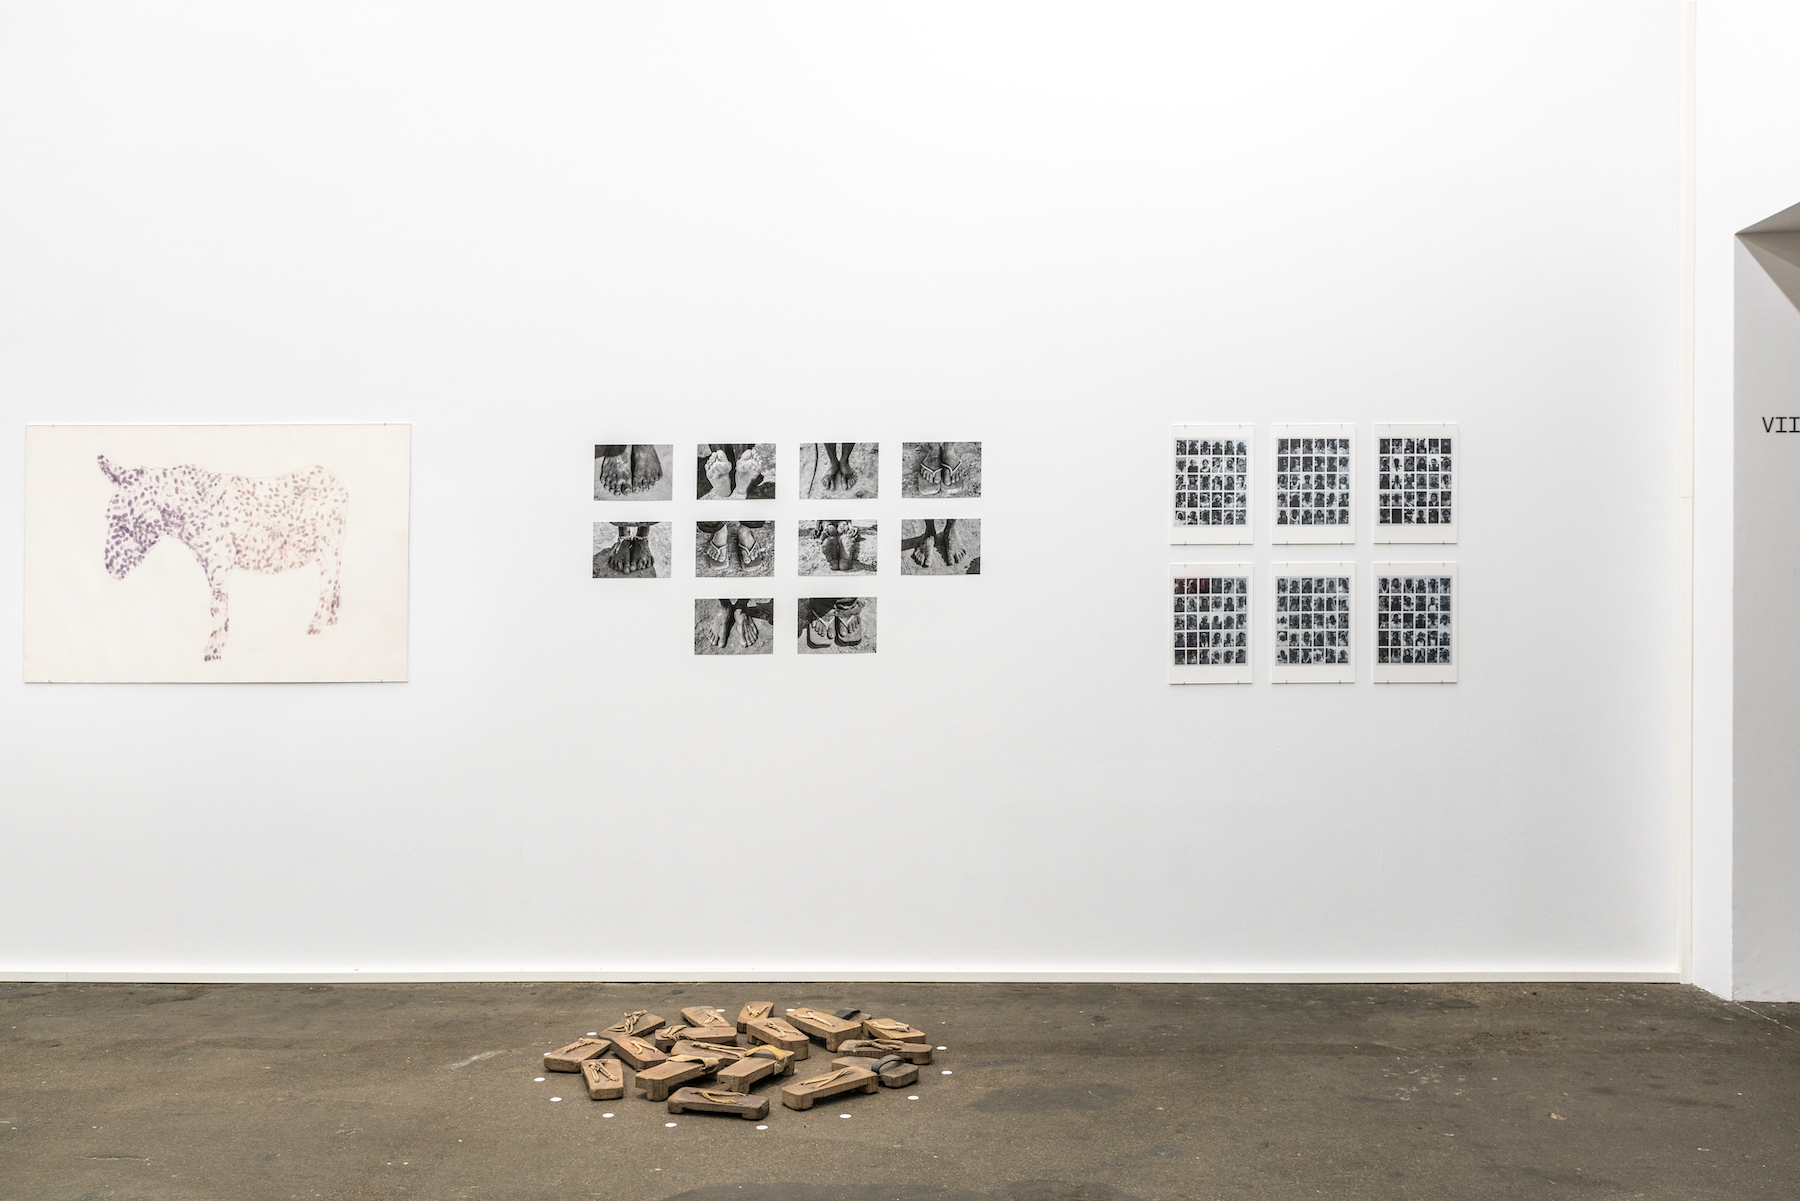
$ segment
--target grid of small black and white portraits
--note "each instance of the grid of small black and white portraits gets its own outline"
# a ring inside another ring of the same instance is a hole
[[[1176,426],[1171,429],[1172,441],[1170,505],[1172,541],[1180,543],[1239,543],[1250,541],[1254,444],[1251,426],[1218,425],[1214,426]]]
[[[1274,521],[1278,534],[1293,532],[1291,527],[1339,527],[1347,534],[1352,522],[1352,438],[1346,433],[1340,436],[1282,436],[1278,426],[1275,441],[1275,476]]]
[[[1173,634],[1174,666],[1248,665],[1249,583],[1247,576],[1216,576],[1201,574],[1173,578]]]
[[[1351,596],[1352,578],[1346,574],[1302,575],[1276,573],[1274,580],[1274,660],[1276,666],[1349,665],[1352,660]]]
[[[1455,522],[1454,487],[1456,438],[1447,434],[1442,436],[1378,436],[1376,460],[1377,487],[1376,526],[1453,526]]]
[[[1377,574],[1375,587],[1376,629],[1375,657],[1377,665],[1452,665],[1454,626],[1454,574],[1448,571],[1423,574],[1401,574],[1406,569],[1396,566],[1386,574]]]

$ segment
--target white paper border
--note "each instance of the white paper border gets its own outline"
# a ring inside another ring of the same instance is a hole
[[[1376,683],[1455,683],[1458,679],[1458,667],[1463,650],[1461,634],[1461,616],[1463,601],[1457,567],[1455,562],[1402,562],[1373,564],[1370,577],[1371,590],[1369,606],[1370,658]],[[1408,665],[1380,663],[1377,646],[1379,613],[1378,604],[1380,579],[1384,577],[1429,576],[1448,576],[1451,580],[1451,663],[1445,664]]]
[[[1355,543],[1359,507],[1357,500],[1360,489],[1357,430],[1354,423],[1332,424],[1276,424],[1271,426],[1270,439],[1269,504],[1268,508],[1272,545],[1346,545]],[[1348,487],[1350,523],[1342,526],[1284,526],[1277,523],[1281,512],[1276,503],[1279,441],[1283,438],[1344,438],[1350,441],[1349,463],[1351,480]]]
[[[1256,588],[1253,565],[1246,563],[1187,563],[1170,565],[1169,585],[1165,589],[1163,611],[1163,646],[1171,684],[1248,684],[1253,682],[1253,666],[1255,654],[1255,610]],[[1246,582],[1245,605],[1245,661],[1241,664],[1196,666],[1174,665],[1172,644],[1174,608],[1173,582],[1179,578],[1243,578]]]
[[[1465,501],[1466,447],[1457,423],[1422,424],[1375,424],[1369,441],[1367,489],[1374,544],[1453,544],[1459,541],[1459,524]],[[1453,438],[1453,472],[1455,479],[1452,488],[1452,522],[1443,525],[1407,526],[1382,525],[1380,521],[1379,488],[1379,445],[1383,437],[1447,437]]]
[[[1270,632],[1269,657],[1272,683],[1355,683],[1357,656],[1355,651],[1359,605],[1356,600],[1356,565],[1352,562],[1320,562],[1316,563],[1271,563],[1269,595],[1270,615]],[[1278,629],[1278,619],[1275,607],[1277,594],[1276,579],[1301,577],[1341,576],[1349,579],[1350,662],[1346,664],[1288,665],[1277,663],[1275,641]]]
[[[1245,545],[1253,543],[1256,514],[1256,441],[1253,424],[1177,424],[1171,426],[1166,448],[1165,475],[1167,486],[1165,496],[1165,513],[1172,545]],[[1176,441],[1183,438],[1216,439],[1239,438],[1245,441],[1247,447],[1245,478],[1246,500],[1246,523],[1241,526],[1189,526],[1177,524],[1175,520],[1176,480]]]

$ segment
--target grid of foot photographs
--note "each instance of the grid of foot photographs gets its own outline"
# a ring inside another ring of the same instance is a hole
[[[1360,597],[1354,562],[1269,563],[1266,608],[1252,583],[1260,569],[1250,564],[1172,564],[1167,666],[1170,683],[1251,683],[1263,650],[1252,636],[1259,611],[1268,618],[1267,661],[1273,683],[1356,683],[1359,659],[1368,659],[1373,683],[1454,683],[1457,679],[1453,602],[1457,575],[1456,563],[1376,563]],[[1456,424],[1373,424],[1373,436],[1362,442],[1354,423],[1276,424],[1268,430],[1269,515],[1264,521],[1271,545],[1352,545],[1358,539],[1359,492],[1365,489],[1374,543],[1455,543],[1460,509],[1455,489],[1463,443]],[[1252,424],[1176,424],[1170,428],[1168,515],[1171,545],[1256,543],[1256,430]],[[1364,623],[1359,652],[1358,620]]]
[[[692,532],[693,579],[703,582],[693,600],[693,654],[703,656],[775,655],[789,602],[793,604],[795,649],[798,654],[873,654],[878,647],[876,580],[882,569],[881,525],[874,502],[881,498],[882,445],[878,442],[737,443],[693,443],[693,511],[674,513],[686,503],[685,463],[676,463],[676,444],[594,444],[593,499],[620,506],[592,524],[592,579],[667,579],[690,553],[684,538]],[[983,495],[982,442],[902,442],[889,468],[898,475],[898,499],[914,511],[886,517],[889,531],[899,528],[898,574],[936,576],[982,574],[982,520],[965,505]],[[850,592],[850,596],[732,597],[713,593],[779,591],[774,582],[790,572],[800,583],[797,592]],[[799,501],[803,516],[792,520],[783,501]]]

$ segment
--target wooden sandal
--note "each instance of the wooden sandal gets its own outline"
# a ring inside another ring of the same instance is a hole
[[[913,1043],[888,1040],[866,1040],[847,1040],[840,1044],[840,1051],[851,1055],[881,1057],[897,1054],[915,1064],[931,1064],[933,1049],[929,1043]]]
[[[624,1066],[621,1061],[611,1058],[589,1060],[583,1063],[581,1070],[591,1100],[606,1100],[622,1098],[625,1092]]]
[[[673,1115],[689,1111],[733,1115],[752,1120],[766,1118],[770,1110],[770,1099],[766,1097],[753,1097],[743,1093],[684,1087],[669,1096],[666,1110]]]
[[[920,1073],[917,1065],[907,1063],[903,1057],[896,1054],[877,1059],[853,1055],[840,1057],[832,1061],[835,1066],[861,1068],[875,1073],[881,1086],[889,1088],[898,1088],[917,1083]]]
[[[718,1087],[727,1091],[748,1092],[751,1086],[772,1076],[786,1076],[792,1074],[799,1059],[798,1055],[787,1049],[771,1045],[764,1045],[747,1052],[735,1062],[719,1070],[715,1077]]]
[[[862,1028],[859,1023],[846,1020],[809,1008],[797,1008],[785,1016],[791,1023],[812,1037],[822,1040],[825,1044],[827,1051],[835,1053],[843,1041],[861,1034]]]
[[[610,1040],[604,1038],[584,1037],[544,1055],[543,1067],[546,1072],[580,1072],[584,1062],[598,1057],[606,1052],[610,1046]]]
[[[831,1072],[784,1086],[780,1093],[783,1106],[798,1110],[809,1109],[816,1100],[856,1090],[865,1093],[875,1093],[880,1085],[874,1072],[857,1067],[840,1067]]]
[[[792,1052],[797,1059],[803,1060],[809,1057],[810,1045],[808,1036],[782,1018],[770,1017],[749,1020],[746,1024],[748,1034],[760,1043],[773,1045]]]

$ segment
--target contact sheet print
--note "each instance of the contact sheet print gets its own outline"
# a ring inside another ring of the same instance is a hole
[[[1355,679],[1354,633],[1353,624],[1355,568],[1354,563],[1313,563],[1272,565],[1272,638],[1271,679],[1277,683],[1353,683]]]
[[[1456,629],[1457,593],[1457,567],[1456,563],[1378,563],[1374,569],[1375,646],[1374,678],[1377,683],[1423,682],[1432,684],[1457,681]]]
[[[1354,425],[1277,425],[1272,427],[1273,470],[1272,541],[1277,544],[1316,543],[1351,543],[1355,542],[1353,472]]]
[[[1173,683],[1249,683],[1252,679],[1251,652],[1251,567],[1247,564],[1180,564],[1170,566],[1170,654],[1169,681]]]
[[[1170,480],[1170,541],[1174,544],[1245,544],[1252,541],[1253,426],[1247,425],[1176,425],[1171,428]]]
[[[1374,526],[1376,543],[1455,543],[1458,539],[1457,487],[1463,445],[1457,425],[1452,424],[1377,424],[1374,428],[1375,517]]]

